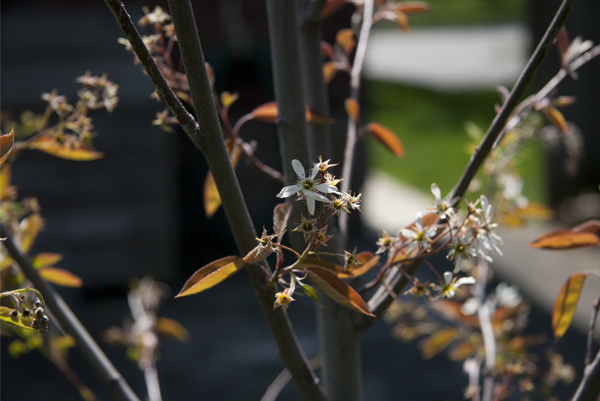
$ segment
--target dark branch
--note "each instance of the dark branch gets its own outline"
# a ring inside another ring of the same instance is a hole
[[[0,236],[6,238],[3,243],[12,259],[19,265],[25,275],[33,284],[36,289],[41,293],[48,308],[63,330],[74,338],[80,351],[102,380],[105,385],[118,400],[129,401],[139,401],[139,399],[131,389],[122,376],[116,369],[58,293],[41,277],[28,259],[16,246],[9,231],[4,224],[0,224]]]

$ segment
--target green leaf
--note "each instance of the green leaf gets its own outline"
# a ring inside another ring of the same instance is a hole
[[[335,275],[329,271],[320,267],[311,266],[306,269],[307,276],[312,283],[335,301],[358,312],[375,317],[371,312],[365,302],[355,290]]]
[[[10,325],[33,331],[31,324],[34,320],[31,318],[25,318],[17,319],[13,320],[11,313],[13,309],[4,306],[0,306],[0,320]]]
[[[316,303],[320,305],[320,300],[319,302],[318,296],[314,288],[309,285],[299,282],[298,283],[306,295],[313,299]]]
[[[587,275],[584,273],[576,273],[569,277],[569,278],[563,285],[555,300],[552,315],[552,324],[555,342],[559,341],[565,333],[570,325],[576,308],[585,279]]]
[[[35,268],[39,268],[53,265],[59,262],[63,259],[63,255],[56,253],[45,252],[43,253],[38,253],[33,259],[32,263]]]
[[[60,268],[54,267],[44,267],[39,269],[39,273],[42,278],[54,284],[66,287],[73,287],[77,288],[82,286],[83,282],[81,278],[70,272],[66,270]]]
[[[180,292],[175,298],[195,294],[210,288],[218,284],[245,267],[247,263],[240,257],[235,256],[230,256],[212,262],[196,271],[188,280]]]

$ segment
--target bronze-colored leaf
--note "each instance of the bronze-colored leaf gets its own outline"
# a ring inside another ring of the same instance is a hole
[[[586,277],[586,273],[577,273],[572,275],[563,285],[555,300],[552,315],[552,324],[555,342],[559,341],[567,330],[572,320],[578,301]]]
[[[259,106],[252,111],[251,114],[254,119],[270,123],[276,123],[278,115],[278,108],[276,102],[270,102]]]
[[[357,257],[359,264],[357,265],[352,265],[348,268],[347,273],[350,273],[350,276],[358,277],[366,273],[374,267],[376,267],[380,257],[376,255],[371,252],[366,251],[358,254]]]
[[[334,119],[326,117],[320,114],[316,111],[308,106],[306,106],[306,113],[305,117],[307,122],[313,124],[317,125],[322,124],[332,124],[336,121]]]
[[[43,136],[31,143],[28,147],[32,149],[36,149],[56,157],[76,161],[85,161],[96,160],[105,157],[103,153],[97,151],[90,147],[72,147],[67,145],[63,145],[56,142],[52,136]]]
[[[564,117],[560,111],[552,106],[549,106],[543,109],[544,114],[549,122],[554,125],[561,130],[564,134],[568,134],[568,126],[566,121]]]
[[[408,17],[406,13],[402,11],[396,11],[396,15],[397,23],[400,28],[404,33],[408,33],[410,30],[408,19]]]
[[[21,231],[20,240],[21,249],[24,253],[28,252],[35,241],[40,230],[43,226],[43,221],[41,217],[37,212],[21,221],[20,226]]]
[[[282,203],[277,205],[274,209],[273,216],[273,227],[274,231],[277,236],[278,244],[281,240],[286,230],[287,226],[289,217],[291,213],[292,208],[290,203]]]
[[[48,281],[57,285],[68,287],[73,287],[77,288],[82,286],[83,282],[81,278],[70,272],[66,270],[55,267],[44,267],[39,269],[39,273],[42,278]]]
[[[378,142],[389,150],[398,157],[401,158],[404,156],[404,150],[402,144],[400,140],[392,131],[378,123],[371,123],[366,127],[366,131]]]
[[[430,6],[426,2],[418,1],[404,1],[396,4],[393,8],[397,11],[401,11],[408,15],[412,15],[427,12],[430,10]]]
[[[460,333],[459,329],[452,327],[446,327],[439,330],[424,340],[420,342],[419,347],[424,359],[430,359],[441,352],[459,337]]]
[[[163,317],[159,317],[156,321],[155,329],[157,334],[161,335],[165,337],[173,338],[181,342],[186,342],[190,339],[190,334],[187,329],[178,322],[172,319]]]
[[[354,37],[354,31],[351,29],[341,29],[336,35],[336,42],[342,49],[347,56],[354,48],[356,44]]]
[[[323,75],[324,81],[326,84],[330,83],[333,78],[336,74],[338,70],[336,63],[333,61],[329,61],[323,64]]]
[[[303,269],[310,266],[317,266],[325,269],[339,276],[344,276],[344,278],[348,278],[352,276],[351,273],[344,272],[343,266],[333,263],[328,262],[315,258],[308,257],[310,258],[306,258],[304,262],[299,264],[297,268]]]
[[[335,275],[329,271],[320,267],[312,266],[306,269],[307,276],[312,283],[335,301],[358,312],[375,317],[371,312],[365,302],[355,290]]]
[[[536,248],[549,249],[573,249],[588,246],[594,246],[599,244],[600,240],[597,235],[589,232],[574,232],[570,230],[559,230],[546,234],[530,243],[529,246]]]
[[[180,292],[175,298],[195,294],[210,288],[218,284],[239,271],[246,266],[247,263],[243,261],[243,259],[237,256],[231,256],[219,259],[210,263],[196,271],[187,281]]]
[[[10,132],[0,136],[0,165],[6,160],[12,148],[14,141],[14,127]]]
[[[63,255],[56,253],[44,252],[46,253],[38,253],[31,262],[35,268],[39,268],[53,265],[59,262],[63,259]]]
[[[344,103],[345,109],[350,118],[355,122],[358,123],[359,119],[360,109],[360,107],[358,103],[355,99],[351,98],[347,98]]]

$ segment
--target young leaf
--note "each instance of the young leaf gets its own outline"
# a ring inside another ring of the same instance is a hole
[[[331,118],[328,118],[320,114],[316,111],[313,109],[311,109],[307,104],[306,108],[306,112],[305,116],[306,120],[308,123],[317,125],[324,124],[331,124],[335,123],[335,120]]]
[[[323,75],[324,81],[326,84],[330,83],[333,78],[336,74],[338,70],[338,69],[335,62],[333,61],[329,61],[323,64]]]
[[[563,285],[555,300],[552,315],[552,324],[555,342],[559,341],[567,330],[572,320],[578,301],[586,277],[586,273],[576,273],[571,276]]]
[[[557,109],[551,106],[550,106],[543,109],[544,114],[549,122],[554,125],[561,130],[564,134],[568,134],[568,126],[566,121],[564,117],[561,112]]]
[[[599,244],[600,240],[595,234],[588,232],[574,232],[571,230],[558,230],[544,235],[529,244],[529,246],[536,248],[551,249],[573,249],[586,246],[597,245]]]
[[[68,287],[80,287],[84,284],[81,278],[66,270],[54,267],[44,267],[39,270],[40,276],[45,279],[45,280],[58,285]]]
[[[287,226],[289,217],[291,213],[292,208],[290,203],[282,203],[277,205],[274,209],[273,216],[273,225],[274,233],[278,236],[276,237],[279,244],[286,230]]]
[[[351,98],[347,98],[344,103],[345,109],[347,113],[354,122],[358,123],[359,119],[360,110],[360,106],[356,100]]]
[[[36,213],[22,220],[20,224],[21,230],[21,239],[20,243],[22,251],[26,254],[28,252],[35,240],[39,232],[43,225],[43,221],[40,215]]]
[[[12,148],[14,141],[14,128],[8,133],[0,136],[0,165],[6,160]]]
[[[316,303],[320,305],[319,299],[317,294],[314,288],[309,285],[299,282],[300,287],[301,287],[305,294],[315,301]]]
[[[207,218],[212,217],[220,207],[222,203],[214,178],[211,172],[209,171],[205,179],[203,196],[204,202],[204,207]],[[231,141],[226,141],[226,145],[233,168],[236,169],[241,153],[241,149],[239,145]]]
[[[223,108],[228,108],[239,98],[239,94],[238,93],[234,93],[232,94],[227,91],[223,91],[225,92],[222,92],[220,98]]]
[[[428,12],[430,9],[429,5],[425,2],[419,1],[403,1],[395,5],[395,10],[400,11],[408,15],[412,15],[421,13]]]
[[[14,319],[11,316],[12,309],[4,306],[0,306],[0,320],[6,323],[25,329],[30,330],[34,330],[31,326],[33,319],[31,318],[24,318],[12,320]]]
[[[44,252],[46,253],[38,253],[31,262],[35,268],[39,268],[53,265],[57,263],[63,259],[63,255],[56,253]]]
[[[392,131],[378,123],[371,123],[366,127],[366,131],[378,142],[389,150],[398,157],[401,158],[404,156],[404,152],[402,144],[400,140]]]
[[[371,312],[365,302],[355,290],[339,278],[334,274],[322,268],[314,266],[311,266],[306,269],[307,276],[312,283],[335,301],[358,312],[375,317]]]
[[[271,123],[275,123],[277,121],[278,113],[278,108],[276,102],[270,102],[259,106],[252,111],[251,114],[253,117],[253,119]]]
[[[347,56],[354,48],[356,44],[354,37],[354,31],[351,29],[341,29],[336,35],[336,43],[339,44],[342,49]]]
[[[315,266],[323,268],[339,276],[339,277],[344,276],[344,278],[354,277],[351,273],[345,272],[343,266],[328,262],[315,258],[308,257],[310,258],[306,258],[304,262],[297,266],[302,269],[311,266]]]
[[[87,161],[99,159],[103,157],[103,153],[97,151],[91,148],[85,147],[76,147],[64,146],[56,142],[52,136],[42,136],[28,146],[31,149],[36,149],[57,157],[70,160],[79,161]]]
[[[420,350],[424,359],[430,359],[442,351],[460,336],[460,332],[459,329],[452,327],[446,327],[442,328],[421,342],[419,345]]]
[[[243,261],[243,259],[237,256],[231,256],[219,259],[210,263],[196,271],[187,281],[180,292],[175,298],[195,294],[210,288],[218,284],[245,267],[247,263]]]
[[[159,317],[156,322],[155,329],[157,334],[161,335],[165,337],[173,338],[181,342],[187,342],[190,337],[190,333],[178,322],[172,319],[163,317]]]
[[[380,257],[375,255],[371,252],[366,251],[358,254],[357,257],[360,263],[357,265],[353,265],[348,268],[347,273],[351,273],[350,277],[351,276],[357,277],[362,275],[366,273],[371,269],[376,266],[380,258]]]

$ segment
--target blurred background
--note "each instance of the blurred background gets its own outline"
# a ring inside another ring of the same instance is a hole
[[[74,101],[79,86],[73,80],[89,70],[94,75],[107,74],[119,87],[119,105],[109,116],[102,109],[91,114],[97,133],[94,146],[105,155],[103,159],[83,163],[58,159],[36,151],[24,151],[13,166],[13,181],[22,197],[38,197],[46,226],[31,252],[57,252],[65,255],[59,266],[80,276],[85,284],[77,289],[56,287],[139,396],[146,394],[142,374],[121,349],[101,342],[102,332],[111,326],[120,326],[129,314],[126,298],[130,280],[148,275],[166,283],[175,295],[190,275],[206,263],[237,252],[222,211],[207,220],[203,210],[202,190],[207,168],[202,156],[182,133],[168,134],[150,124],[164,107],[150,97],[154,87],[116,39],[123,36],[107,7],[100,1],[2,1],[2,50],[1,109],[17,120],[23,111],[43,112],[46,103],[39,96],[54,89]],[[378,121],[391,129],[402,139],[407,155],[400,161],[372,142],[360,148],[359,166],[369,167],[352,188],[362,187],[365,213],[354,224],[352,243],[373,251],[379,227],[393,233],[430,205],[429,185],[436,181],[445,195],[455,184],[469,157],[464,148],[469,139],[464,126],[470,121],[485,131],[493,118],[497,84],[510,88],[559,4],[557,0],[431,0],[431,13],[410,17],[411,33],[405,35],[393,24],[381,23],[371,35],[362,92],[365,121]],[[257,400],[283,367],[244,272],[211,291],[178,300],[168,297],[158,314],[178,320],[192,333],[187,344],[164,340],[157,366],[165,399]],[[590,218],[599,218],[600,148],[597,114],[600,109],[600,65],[596,59],[580,69],[578,81],[565,80],[560,94],[577,96],[578,103],[562,111],[567,119],[580,127],[585,144],[577,176],[564,174],[564,150],[533,147],[524,161],[525,196],[555,209],[557,222],[572,226]],[[232,121],[273,98],[265,2],[251,0],[193,1],[205,57],[216,72],[216,91],[239,92],[240,98],[231,108]],[[423,362],[415,343],[406,344],[392,338],[389,325],[382,321],[367,333],[363,344],[365,400],[412,399],[460,399],[467,382],[460,365],[441,355]],[[535,302],[531,318],[532,332],[550,332],[549,307],[559,288],[571,269],[597,268],[598,251],[563,257],[527,253],[526,244],[536,237],[536,231],[503,235],[508,248],[497,267],[500,278],[517,283]],[[78,400],[79,394],[49,362],[34,351],[13,359],[6,350],[12,338],[2,337],[2,396],[6,399],[28,399],[32,385],[39,399]],[[269,224],[280,186],[242,162],[237,171],[256,227]],[[599,2],[580,0],[567,23],[572,38],[579,35],[600,43]],[[253,121],[244,127],[241,135],[258,142],[257,157],[279,169],[275,126]],[[304,298],[289,311],[308,357],[317,354],[313,305]],[[339,73],[329,86],[335,135],[342,135],[346,126],[342,102],[348,95],[348,78]],[[577,368],[581,368],[585,346],[582,331],[572,330],[558,347]],[[101,399],[112,399],[75,349],[70,355],[70,365]],[[348,27],[354,6],[348,5],[325,21],[324,39],[332,44],[337,30]],[[559,54],[553,49],[534,87],[539,88],[558,71]],[[142,6],[167,8],[166,0],[153,3],[132,1],[125,4],[134,22],[143,16]],[[588,288],[581,301],[584,326],[591,299],[600,287]],[[395,217],[380,218],[381,200],[391,202]],[[281,400],[298,400],[291,384],[282,393]],[[539,280],[553,277],[557,285]]]

